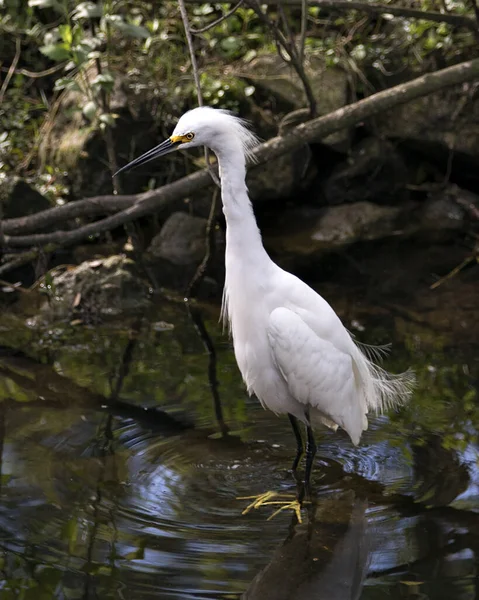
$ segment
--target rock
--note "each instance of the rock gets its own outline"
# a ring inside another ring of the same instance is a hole
[[[319,223],[320,227],[312,234],[311,239],[317,244],[326,244],[330,247],[347,245],[358,241],[378,239],[392,235],[396,232],[398,225],[398,218],[403,212],[401,208],[389,206],[382,206],[368,202],[358,202],[351,205],[342,205],[329,209],[321,219]]]
[[[287,103],[294,109],[305,108],[308,104],[302,83],[295,70],[275,53],[260,56],[250,63],[244,76],[253,82],[256,86],[265,90]],[[342,107],[349,102],[349,85],[348,74],[343,70],[337,67],[328,67],[319,55],[306,55],[305,70],[310,82],[317,105],[317,115],[323,115]],[[345,129],[321,140],[322,143],[333,146],[335,149],[345,151],[349,146],[351,132]]]
[[[5,175],[0,177],[0,217],[5,219],[14,218],[30,215],[52,207],[50,201],[32,187],[24,180],[17,176]]]
[[[248,172],[247,185],[252,202],[274,200],[284,200],[308,189],[317,174],[317,167],[310,157],[309,147],[306,146],[293,153],[284,155],[269,161],[257,169],[253,169]]]
[[[307,106],[307,101],[303,86],[299,77],[294,69],[283,61],[275,52],[274,54],[262,55],[252,61],[247,68],[246,77],[262,88],[284,100],[296,108],[301,108]],[[307,55],[305,65],[306,74],[310,80],[313,93],[317,101],[319,114],[325,114],[345,105],[348,100],[348,77],[346,72],[339,68],[326,66],[323,58],[317,55]]]
[[[140,275],[133,261],[121,255],[115,255],[107,258],[83,262],[79,265],[57,274],[55,269],[44,279],[43,288],[49,296],[48,301],[42,306],[42,314],[50,320],[60,320],[74,318],[78,318],[87,323],[102,321],[105,317],[136,313],[145,309],[150,303],[150,285]],[[50,285],[45,283],[51,279]]]
[[[327,204],[336,204],[350,202],[371,201],[382,204],[392,204],[403,201],[407,198],[407,192],[405,188],[408,180],[408,170],[401,156],[390,142],[377,138],[367,138],[354,147],[349,156],[346,164],[339,164],[333,171],[324,184],[323,190]]]
[[[259,168],[248,170],[247,184],[250,196],[253,202],[268,200],[281,200],[290,199],[300,192],[308,190],[319,173],[317,165],[312,159],[312,154],[309,145],[305,145],[290,154],[286,154],[268,161]],[[281,122],[278,134],[283,135],[300,123],[306,121],[309,117],[309,111],[305,109],[300,109],[288,114]]]
[[[422,227],[426,230],[447,231],[455,231],[463,228],[465,219],[465,211],[456,199],[461,197],[463,191],[455,186],[450,187],[432,194],[422,205],[420,219]],[[479,208],[479,198],[475,195],[475,205]],[[471,201],[471,194],[467,193],[469,201]]]
[[[282,215],[282,223],[275,230],[276,235],[268,238],[268,247],[273,247],[276,254],[312,255],[319,251],[336,249],[359,241],[376,239],[393,234],[396,230],[398,218],[402,212],[401,208],[389,206],[381,206],[368,202],[359,202],[352,204],[331,207],[324,209],[318,209],[304,208],[287,211]]]
[[[197,265],[204,257],[206,250],[206,232],[207,220],[202,218],[192,216],[184,212],[174,212],[165,222],[159,234],[154,237],[147,251],[147,260],[154,261],[161,259],[166,260],[175,265],[180,266],[184,266],[193,264]]]
[[[145,263],[153,275],[157,286],[172,287],[179,290],[185,290],[193,277],[199,265],[202,261],[206,253],[206,235],[207,219],[193,216],[185,212],[174,212],[165,222],[159,234],[154,237],[145,254]],[[217,230],[215,243],[217,249],[216,256],[222,258],[219,262],[223,265],[223,249],[224,243],[223,234]],[[209,284],[217,285],[214,280],[208,279]],[[212,274],[222,278],[222,273],[218,272]],[[223,267],[219,267],[221,272]]]
[[[371,241],[390,237],[419,235],[426,239],[445,240],[463,229],[467,222],[466,211],[455,201],[460,191],[453,185],[450,189],[432,194],[427,201],[402,203],[397,206],[380,205],[369,202],[359,202],[324,208],[297,208],[288,210],[282,213],[280,222],[275,225],[273,233],[265,232],[266,246],[277,256],[284,258],[310,256],[327,251],[336,250],[358,242]]]
[[[472,94],[474,83],[466,83],[461,85],[446,89],[398,106],[392,110],[382,113],[370,121],[371,128],[382,136],[406,141],[410,148],[423,154],[428,158],[441,162],[445,168],[449,160],[450,151],[453,151],[452,169],[454,173],[459,173],[466,180],[478,182],[477,163],[479,159],[479,99]]]

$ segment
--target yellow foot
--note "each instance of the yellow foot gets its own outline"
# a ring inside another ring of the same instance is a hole
[[[292,494],[283,494],[272,491],[268,491],[255,496],[239,497],[236,500],[254,500],[242,511],[242,515],[245,515],[253,509],[258,509],[263,506],[282,505],[270,515],[267,520],[270,520],[284,510],[293,510],[296,514],[299,523],[302,523],[301,512],[301,505],[296,497]]]

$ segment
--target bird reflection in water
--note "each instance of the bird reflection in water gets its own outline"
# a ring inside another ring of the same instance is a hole
[[[277,549],[268,565],[258,573],[242,597],[243,600],[359,600],[367,574],[369,563],[369,549],[366,512],[367,502],[356,498],[354,492],[350,491],[318,500],[308,507],[308,521],[300,525],[294,513],[288,535],[281,547]]]

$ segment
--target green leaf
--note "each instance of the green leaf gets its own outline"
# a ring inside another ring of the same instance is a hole
[[[205,16],[210,14],[215,11],[214,10],[213,6],[208,3],[204,3],[206,4],[201,4],[200,6],[193,9],[193,11],[194,15],[203,16]]]
[[[237,52],[241,47],[242,43],[237,37],[233,36],[229,36],[221,41],[220,44],[222,50],[228,54],[233,54]]]
[[[50,44],[40,47],[40,52],[49,58],[55,61],[62,61],[67,59],[71,56],[69,50],[63,42],[58,44]]]
[[[80,44],[73,48],[73,60],[77,66],[79,66],[83,64],[88,58],[88,54],[89,52],[85,50],[84,46]]]
[[[115,119],[113,114],[102,113],[99,118],[100,122],[104,123],[110,127],[114,127],[116,123],[115,124]]]
[[[434,33],[435,32],[430,31],[426,39],[424,41],[424,49],[429,51],[435,49],[438,44],[438,40]]]
[[[28,6],[32,8],[38,8],[43,9],[48,8],[52,8],[60,12],[62,11],[62,7],[58,0],[28,0]]]
[[[91,83],[92,87],[104,89],[105,91],[109,92],[113,89],[114,83],[114,79],[112,75],[108,72],[104,72],[104,73],[97,75]]]
[[[59,79],[55,82],[54,89],[57,90],[62,90],[64,89],[72,91],[81,91],[80,87],[75,79],[68,77],[64,77]]]
[[[141,26],[134,25],[130,23],[125,22],[120,15],[108,15],[106,18],[107,22],[122,33],[128,36],[139,39],[146,39],[150,37],[150,35],[147,29]]]
[[[365,46],[362,44],[358,44],[350,51],[350,55],[357,61],[361,61],[365,59],[367,54]]]
[[[73,35],[71,27],[67,24],[66,24],[58,26],[58,30],[63,41],[68,48],[70,48],[73,40]]]
[[[83,114],[89,121],[93,121],[95,119],[97,112],[97,106],[94,101],[90,101],[85,104],[85,105],[82,110]]]
[[[81,2],[76,8],[71,18],[75,20],[81,19],[100,18],[102,15],[102,7],[94,2]]]
[[[243,57],[243,61],[246,63],[248,63],[252,61],[257,55],[257,51],[252,49],[251,49],[247,51]]]

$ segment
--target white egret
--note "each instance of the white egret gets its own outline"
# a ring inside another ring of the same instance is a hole
[[[278,414],[288,414],[297,442],[297,453],[292,467],[295,473],[304,451],[298,420],[305,424],[307,433],[305,483],[308,487],[316,447],[312,427],[320,423],[336,430],[338,426],[346,430],[355,446],[359,443],[362,433],[368,426],[368,412],[379,413],[389,407],[403,403],[410,396],[413,380],[412,374],[391,375],[375,364],[354,341],[330,305],[317,293],[301,280],[277,266],[265,251],[245,183],[246,161],[257,142],[255,135],[249,131],[242,120],[223,110],[201,107],[188,111],[180,118],[170,138],[124,167],[120,171],[137,166],[176,150],[205,146],[216,154],[219,165],[223,210],[226,220],[226,276],[223,297],[222,315],[232,334],[236,360],[249,394],[255,394],[263,406]]]

